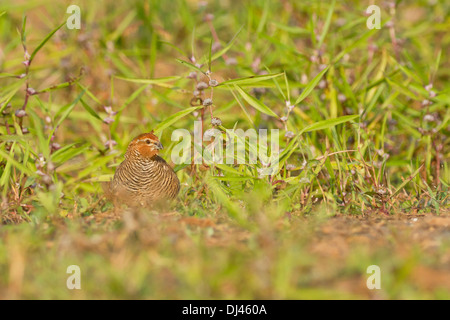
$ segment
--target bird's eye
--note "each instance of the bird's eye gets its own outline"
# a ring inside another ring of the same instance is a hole
[[[146,144],[149,144],[147,145],[151,144],[151,140],[147,139],[146,141],[145,139]]]

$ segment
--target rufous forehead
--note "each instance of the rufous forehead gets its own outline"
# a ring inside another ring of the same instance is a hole
[[[134,138],[133,141],[136,141],[148,139],[155,141],[159,141],[158,137],[152,133],[144,133]]]

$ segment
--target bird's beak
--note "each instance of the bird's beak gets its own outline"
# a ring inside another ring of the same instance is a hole
[[[156,148],[159,150],[163,149],[163,144],[162,146],[161,142],[159,142],[156,144]]]

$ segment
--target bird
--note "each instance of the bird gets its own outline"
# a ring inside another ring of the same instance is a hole
[[[141,134],[134,138],[129,144],[123,160],[116,170],[113,178],[110,182],[109,189],[107,196],[115,202],[121,203],[134,207],[152,207],[157,204],[166,203],[174,198],[178,195],[180,188],[180,183],[176,174],[172,168],[163,158],[159,156],[159,152],[163,147],[157,136],[152,132]]]

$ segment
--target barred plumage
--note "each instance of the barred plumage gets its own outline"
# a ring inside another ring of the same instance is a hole
[[[125,159],[119,166],[110,185],[110,192],[113,199],[127,204],[133,206],[151,206],[158,202],[169,200],[175,198],[179,191],[180,185],[178,178],[173,170],[164,159],[157,155],[162,146],[157,137],[152,133],[147,133],[137,136],[129,145],[125,155]]]

